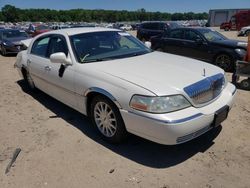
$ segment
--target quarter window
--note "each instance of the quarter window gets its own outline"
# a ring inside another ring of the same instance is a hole
[[[40,38],[35,41],[33,45],[31,50],[31,54],[32,54],[43,57],[47,57],[47,52],[48,46],[50,39],[50,37],[46,37],[44,38]]]

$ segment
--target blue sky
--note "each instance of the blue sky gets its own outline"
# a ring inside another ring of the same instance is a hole
[[[119,10],[136,10],[144,7],[146,11],[150,11],[171,12],[169,13],[178,12],[190,12],[188,11],[197,12],[208,12],[209,9],[239,8],[250,8],[250,0],[72,0],[74,1],[66,0],[0,0],[0,8],[7,4],[13,5],[19,8],[37,8],[62,9],[73,9],[77,8],[90,9],[96,9]]]

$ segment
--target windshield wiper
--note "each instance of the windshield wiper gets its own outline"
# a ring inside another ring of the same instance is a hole
[[[112,58],[98,58],[96,59],[88,59],[83,61],[82,63],[86,63],[97,62],[110,60],[114,59]]]

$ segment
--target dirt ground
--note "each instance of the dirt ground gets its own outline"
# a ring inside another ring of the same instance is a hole
[[[30,93],[14,68],[15,57],[0,57],[0,188],[32,188],[49,187],[53,188],[106,187],[125,187],[129,188],[134,187],[166,188],[179,187],[223,187],[227,188],[250,187],[250,91],[238,90],[235,104],[229,115],[228,119],[218,128],[190,142],[176,146],[167,146],[156,144],[135,136],[131,135],[126,143],[118,146],[108,144],[100,139],[86,117],[41,92],[35,93]],[[21,148],[21,152],[9,173],[5,175],[5,170],[16,148]],[[231,38],[235,37],[236,33],[232,32],[226,32]]]

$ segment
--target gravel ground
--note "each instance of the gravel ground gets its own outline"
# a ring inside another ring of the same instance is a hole
[[[126,143],[118,146],[108,144],[100,139],[86,117],[41,92],[35,93],[30,93],[14,68],[15,57],[0,57],[0,159],[0,188],[31,188],[49,187],[53,188],[84,187],[155,187],[159,188],[182,187],[223,187],[227,188],[244,187],[250,187],[250,91],[238,90],[235,104],[229,115],[228,119],[218,128],[188,143],[176,146],[163,146],[131,135]],[[16,148],[21,148],[21,151],[9,173],[5,175],[5,170]],[[232,38],[237,34],[234,32],[224,33]]]

